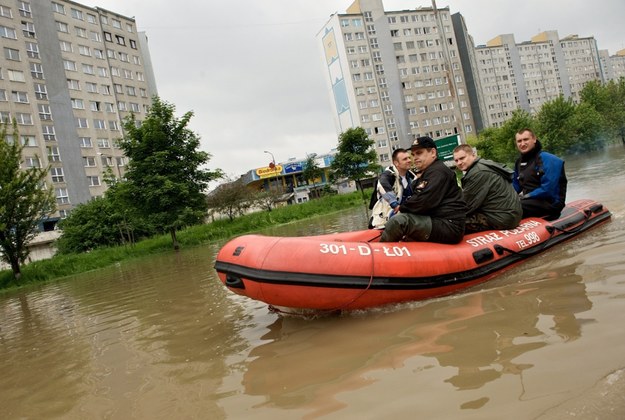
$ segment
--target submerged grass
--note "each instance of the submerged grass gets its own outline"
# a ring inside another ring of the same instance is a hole
[[[361,192],[356,193],[327,196],[304,203],[244,215],[233,220],[223,219],[202,225],[189,227],[178,232],[177,236],[181,247],[196,246],[260,230],[268,227],[291,222],[363,205]],[[0,290],[9,290],[22,287],[29,284],[41,283],[105,267],[126,260],[173,250],[170,236],[168,234],[153,237],[139,242],[133,246],[123,246],[100,248],[87,253],[58,255],[46,260],[36,261],[22,267],[22,274],[19,282],[14,279],[11,270],[0,271]]]

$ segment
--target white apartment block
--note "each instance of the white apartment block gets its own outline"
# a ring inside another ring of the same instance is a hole
[[[483,102],[482,115],[484,126],[499,126],[509,119],[513,110],[523,109],[533,114],[539,111],[544,103],[555,99],[561,95],[579,103],[580,98],[579,94],[585,84],[592,80],[604,81],[604,75],[596,42],[593,37],[581,38],[575,35],[559,40],[557,31],[546,31],[535,36],[529,41],[517,44],[512,34],[501,35],[493,39],[486,44],[475,48],[476,70],[481,88]]]
[[[145,33],[138,33],[135,20],[101,8],[85,6],[68,0],[42,1],[0,0],[0,41],[3,51],[0,61],[0,117],[5,124],[17,120],[20,141],[25,145],[23,167],[50,167],[48,182],[54,188],[58,209],[55,217],[64,218],[73,206],[103,194],[106,188],[102,178],[109,171],[116,177],[123,177],[126,160],[116,142],[122,135],[121,123],[132,111],[141,122],[151,102],[151,97],[157,93]],[[45,228],[53,227],[54,219]]]
[[[392,151],[399,147],[408,147],[417,136],[427,135],[436,138],[458,133],[464,142],[466,135],[476,133],[453,24],[449,9],[422,8],[398,11],[385,11],[381,0],[356,0],[344,14],[333,14],[317,36],[321,49],[338,133],[353,127],[362,126],[374,141],[381,165],[389,164]]]
[[[610,56],[608,50],[600,50],[599,52],[601,63],[602,68],[605,75],[606,81],[618,81],[620,78],[625,77],[625,49],[618,51],[614,56]]]

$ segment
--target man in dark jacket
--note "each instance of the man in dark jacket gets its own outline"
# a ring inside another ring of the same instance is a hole
[[[435,143],[431,137],[418,137],[411,146],[411,151],[414,165],[419,172],[419,176],[412,184],[412,194],[404,203],[399,206],[399,210],[387,223],[380,240],[382,242],[394,242],[402,239],[416,241],[445,243],[452,244],[460,242],[464,234],[465,221],[467,208],[462,196],[462,192],[457,182],[455,173],[439,160]]]
[[[465,232],[475,232],[492,229],[512,229],[518,226],[522,217],[522,210],[520,200],[512,185],[512,179],[513,171],[495,162],[477,157],[472,147],[466,143],[456,147],[453,152],[454,160],[458,169],[464,172],[461,182],[463,191],[463,196],[468,208]]]
[[[516,146],[522,155],[516,160],[513,181],[513,186],[521,198],[521,203],[523,210],[523,217],[544,217],[550,220],[558,218],[562,209],[564,208],[567,188],[567,180],[564,168],[564,161],[555,155],[542,151],[542,146],[531,129],[525,128],[518,131],[515,136]]]

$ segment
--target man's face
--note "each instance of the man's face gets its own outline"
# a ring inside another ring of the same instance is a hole
[[[415,166],[419,171],[423,171],[429,167],[437,158],[437,153],[435,149],[416,148],[411,150],[413,160]]]
[[[516,134],[515,139],[517,148],[522,155],[530,151],[535,147],[536,143],[536,138],[531,132],[527,131],[523,131],[522,133]]]
[[[456,163],[457,168],[461,170],[461,171],[465,171],[472,165],[476,158],[476,155],[473,153],[468,153],[464,150],[461,149],[453,154],[454,158],[454,162]]]
[[[396,155],[396,160],[393,161],[393,163],[397,169],[401,172],[406,171],[411,168],[410,167],[412,163],[410,155],[408,152],[401,152]]]

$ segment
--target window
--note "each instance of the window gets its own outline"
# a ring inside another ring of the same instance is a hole
[[[57,13],[65,15],[65,12],[64,5],[54,2],[52,2],[52,10]]]
[[[130,110],[133,112],[140,112],[140,108],[139,104],[130,102]]]
[[[90,109],[93,111],[101,111],[101,106],[100,102],[96,101],[90,101]]]
[[[112,131],[119,131],[119,125],[117,121],[113,120],[110,120],[108,121],[109,125],[109,129]]]
[[[126,25],[126,31],[130,33],[133,33],[134,31],[134,29],[132,25],[128,23]]]
[[[125,102],[118,102],[118,110],[121,111],[127,111],[127,107]]]
[[[120,71],[120,69],[116,67],[111,67],[111,72],[112,76],[116,76],[119,77],[121,76]]]
[[[33,23],[29,22],[22,21],[22,27],[23,35],[28,38],[34,38],[36,37],[35,32],[35,28]]]
[[[109,85],[101,85],[100,88],[100,92],[104,95],[111,95],[111,89]]]
[[[76,127],[79,128],[88,128],[88,122],[86,118],[85,118],[79,117],[81,118],[75,118]]]
[[[95,73],[93,65],[83,63],[82,65],[82,69],[83,73],[91,75],[94,75]]]
[[[114,28],[121,29],[121,23],[120,21],[116,19],[112,19],[112,25]]]
[[[137,49],[137,45],[135,40],[130,39],[129,42],[130,47],[133,49]]]
[[[12,18],[12,13],[10,8],[6,6],[2,5],[0,5],[0,16],[10,18]]]
[[[37,99],[48,99],[47,93],[47,89],[45,85],[37,83],[35,83],[34,86],[35,94]]]
[[[125,69],[124,70],[124,78],[133,80],[133,75],[132,71]]]
[[[147,96],[147,90],[145,88],[141,88],[139,89],[140,91],[140,96],[146,98]]]
[[[71,79],[67,79],[68,89],[75,90],[80,90],[80,84],[78,80]]]
[[[69,26],[65,23],[57,21],[55,22],[57,30],[57,31],[65,33],[69,33]]]
[[[7,101],[6,89],[0,89],[0,101]]]
[[[94,119],[93,121],[95,129],[106,130],[106,123],[104,120],[98,119]]]
[[[83,38],[87,38],[87,33],[86,29],[79,27],[75,27],[75,31],[77,36]]]
[[[39,119],[44,120],[52,120],[51,109],[49,105],[47,104],[38,104]]]
[[[124,37],[119,35],[115,35],[116,41],[119,45],[125,46],[126,45]]]
[[[102,40],[101,36],[99,32],[90,31],[90,39],[93,41],[98,42],[102,42]]]
[[[79,144],[81,148],[89,148],[93,147],[92,145],[92,141],[90,137],[79,137]]]
[[[108,49],[106,50],[107,54],[107,57],[111,59],[116,59],[116,52],[113,50]]]
[[[123,52],[119,52],[118,55],[119,55],[119,59],[124,62],[129,62],[129,58],[128,54],[127,54]]]
[[[98,148],[110,148],[110,140],[106,138],[98,138],[97,140],[97,144]]]
[[[82,55],[87,56],[91,56],[91,52],[90,47],[83,45],[79,45],[79,53]]]
[[[63,168],[59,167],[54,167],[50,169],[50,173],[52,180],[53,183],[60,183],[64,182],[64,177]]]
[[[17,122],[17,124],[22,125],[33,125],[33,121],[32,116],[30,113],[15,113],[15,118]]]
[[[6,124],[11,122],[11,117],[10,112],[6,111],[0,111],[0,122],[4,123]]]
[[[54,126],[42,125],[42,130],[45,142],[46,141],[55,141],[56,139]]]
[[[113,103],[111,103],[105,102],[105,111],[108,112],[113,113],[115,112],[115,108]]]
[[[101,16],[101,23],[105,25],[108,25],[108,18],[105,16]]]
[[[56,196],[56,200],[57,204],[61,205],[62,204],[69,204],[70,202],[67,188],[56,188],[55,190]]]
[[[141,62],[140,57],[136,56],[133,56],[133,63],[137,65],[141,65]]]
[[[67,41],[60,41],[60,47],[61,51],[68,52],[72,52],[73,50],[72,43]]]
[[[40,58],[38,44],[33,42],[27,41],[26,44],[25,42],[26,46],[27,56],[30,58],[36,58],[36,59]]]
[[[28,96],[26,92],[17,91],[13,91],[12,94],[12,100],[15,102],[26,103],[30,102],[28,100]]]
[[[85,157],[83,157],[83,162],[85,167],[94,167],[96,166],[96,162],[95,157],[89,156]]]
[[[4,38],[17,39],[17,37],[15,29],[6,27],[1,25],[0,26],[0,36]]]
[[[100,180],[98,176],[87,176],[89,186],[100,186]]]
[[[19,11],[20,15],[23,17],[31,17],[32,13],[31,12],[31,8],[30,3],[23,1],[18,1]]]
[[[60,162],[61,158],[58,146],[47,146],[46,149],[47,149],[48,157],[51,162]]]
[[[104,59],[104,51],[100,49],[94,49],[94,56],[99,59]]]
[[[73,109],[84,109],[84,102],[82,99],[76,98],[71,98],[71,105]]]
[[[7,60],[21,61],[20,60],[20,54],[19,50],[11,48],[5,47],[4,48],[4,55]]]
[[[86,82],[86,88],[87,92],[93,93],[97,93],[97,84],[95,83],[90,82]]]
[[[97,24],[97,20],[95,15],[87,13],[87,22],[93,24]]]
[[[36,156],[32,156],[34,157],[27,157],[24,159],[24,163],[26,168],[40,168],[41,166],[40,159]]]
[[[83,15],[82,11],[72,8],[71,11],[71,15],[74,19],[83,20]]]
[[[112,42],[112,34],[109,32],[105,32],[107,31],[103,32],[104,33],[104,37],[105,41]]]
[[[68,60],[63,60],[64,69],[70,71],[77,71],[76,64],[74,61]]]
[[[103,77],[108,77],[108,72],[107,68],[103,67],[98,67],[97,71],[98,75],[98,76]]]
[[[21,143],[24,147],[36,147],[37,145],[36,139],[34,135],[20,135]]]
[[[114,89],[115,93],[123,94],[123,86],[120,84],[114,84]]]
[[[30,74],[33,78],[34,79],[40,79],[42,80],[46,78],[44,77],[43,76],[43,67],[41,64],[37,63],[31,63],[29,64],[30,70]]]

